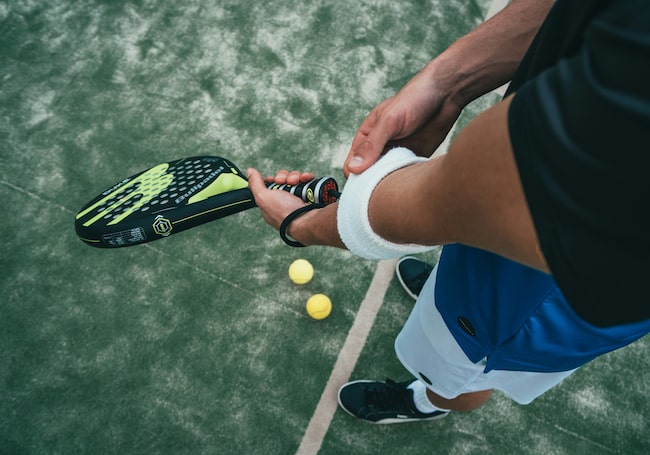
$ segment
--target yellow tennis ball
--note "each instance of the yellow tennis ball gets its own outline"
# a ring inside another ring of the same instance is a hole
[[[331,312],[332,308],[332,304],[330,299],[326,295],[322,294],[313,294],[308,300],[306,304],[306,308],[307,312],[313,319],[320,320],[328,317]]]
[[[290,278],[294,283],[299,284],[304,284],[308,282],[312,279],[314,272],[313,266],[305,259],[297,259],[290,265],[288,273]]]

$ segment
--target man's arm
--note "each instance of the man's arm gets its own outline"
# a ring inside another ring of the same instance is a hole
[[[541,252],[537,236],[519,178],[509,138],[507,116],[512,96],[475,118],[457,137],[450,147],[449,153],[418,164],[406,167],[387,175],[379,184],[371,195],[368,217],[375,233],[393,243],[413,243],[425,245],[437,245],[449,243],[461,243],[483,249],[546,272],[548,268]],[[310,212],[296,219],[290,226],[289,234],[302,243],[344,247],[337,230],[336,207],[331,206],[324,209]]]
[[[361,124],[352,142],[351,149],[344,165],[344,174],[360,173],[374,163],[386,149],[396,145],[406,146],[420,156],[430,156],[442,142],[464,107],[471,101],[510,80],[552,5],[553,0],[515,0],[495,16],[455,42],[447,49],[430,62],[398,93],[375,107]]]
[[[369,218],[374,231],[388,241],[429,245],[461,243],[485,249],[544,271],[548,268],[538,246],[538,241],[514,162],[507,125],[508,99],[480,115],[457,135],[448,154],[389,174],[376,188],[370,201]],[[439,144],[463,106],[476,97],[500,85],[511,77],[553,3],[549,0],[537,1],[518,0],[513,2],[499,14],[456,42],[446,51],[427,65],[400,93],[376,107],[360,127],[345,165],[344,171],[361,172],[375,162],[388,144],[398,143],[426,156],[432,144]],[[344,247],[337,230],[337,207],[334,205],[301,215],[289,226],[288,234],[304,244]],[[303,203],[296,198],[267,191],[256,171],[250,170],[250,186],[267,222],[277,228],[285,217]],[[353,165],[351,159],[355,157],[362,159]]]

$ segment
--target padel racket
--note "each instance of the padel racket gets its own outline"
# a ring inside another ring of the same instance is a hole
[[[76,233],[86,244],[100,248],[114,248],[131,246],[163,238],[202,224],[246,210],[256,206],[245,175],[230,161],[222,157],[208,156],[197,156],[159,164],[123,180],[110,187],[86,204],[76,215],[75,224]],[[329,176],[292,186],[272,184],[266,185],[272,189],[285,190],[310,203],[329,204],[336,201],[339,194],[337,182]]]

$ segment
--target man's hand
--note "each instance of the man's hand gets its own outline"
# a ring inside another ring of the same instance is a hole
[[[462,106],[458,106],[438,88],[436,81],[432,79],[427,68],[409,82],[399,93],[381,103],[371,111],[359,128],[353,140],[351,149],[346,159],[343,170],[346,177],[351,173],[359,174],[376,162],[380,156],[392,147],[401,146],[408,148],[420,156],[430,156],[443,141],[461,112]]]
[[[308,182],[314,178],[314,174],[296,171],[289,172],[284,170],[277,172],[275,176],[264,179],[256,169],[250,168],[246,171],[249,181],[249,187],[262,214],[264,220],[275,229],[279,229],[282,222],[288,215],[307,204],[300,198],[285,191],[267,189],[265,183],[295,184]],[[301,215],[292,222],[287,230],[287,234],[294,239],[305,245],[324,245],[345,248],[338,234],[336,216],[338,204],[335,202],[317,210],[313,210]]]
[[[278,191],[268,189],[265,184],[273,182],[280,184],[295,184],[307,182],[314,178],[314,174],[310,173],[302,173],[298,171],[289,172],[285,170],[278,171],[275,177],[268,177],[264,179],[258,170],[249,167],[246,172],[249,180],[248,182],[249,188],[253,194],[257,205],[261,209],[262,215],[265,221],[274,228],[279,229],[281,223],[292,212],[306,204],[302,199],[285,191]]]

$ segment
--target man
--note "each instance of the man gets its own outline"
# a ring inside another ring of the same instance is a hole
[[[650,268],[648,264],[650,223],[644,213],[650,193],[646,170],[650,162],[646,149],[650,120],[650,4],[641,0],[540,2],[514,1],[499,14],[453,44],[431,62],[396,95],[377,106],[360,125],[344,168],[349,179],[338,205],[310,211],[298,198],[266,190],[259,172],[249,169],[250,186],[267,222],[302,243],[345,247],[363,257],[379,259],[424,251],[428,245],[445,245],[440,261],[422,289],[412,314],[395,342],[398,357],[416,379],[405,383],[357,381],[342,386],[338,399],[345,411],[375,424],[442,418],[451,410],[470,410],[482,405],[496,388],[520,403],[527,404],[595,357],[628,344],[650,332]],[[505,99],[476,118],[456,136],[447,154],[424,160],[438,147],[466,104],[511,79]],[[309,178],[310,174],[279,172],[274,180],[292,183]]]

